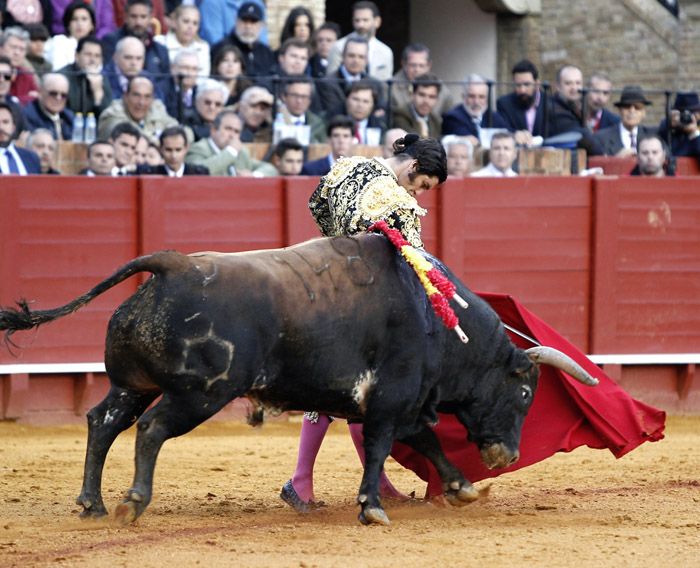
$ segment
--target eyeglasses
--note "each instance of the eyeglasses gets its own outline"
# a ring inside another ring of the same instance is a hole
[[[50,97],[60,99],[66,99],[68,95],[68,93],[67,92],[63,92],[52,90],[53,91],[48,91],[47,93]]]
[[[0,74],[0,79],[4,79],[6,81],[11,81],[12,77],[12,74]]]

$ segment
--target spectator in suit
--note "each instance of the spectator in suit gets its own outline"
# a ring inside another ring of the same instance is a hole
[[[243,130],[241,134],[241,140],[246,143],[254,142],[257,143],[270,143],[272,140],[272,122],[271,111],[273,103],[273,97],[271,93],[263,87],[257,86],[251,86],[244,91],[239,102],[238,109],[240,115],[243,122]]]
[[[271,161],[281,176],[291,176],[300,175],[304,161],[304,148],[295,138],[284,138],[276,144],[272,154]]]
[[[28,175],[41,173],[40,159],[33,151],[20,148],[15,146],[14,141],[16,134],[15,117],[11,106],[4,102],[0,102],[0,174]]]
[[[667,145],[663,140],[656,135],[641,137],[638,144],[637,164],[630,174],[634,176],[663,177],[669,175],[667,171],[669,154]]]
[[[171,68],[171,74],[164,83],[164,101],[167,112],[181,123],[190,121],[195,112],[195,100],[197,92],[197,83],[200,73],[198,53],[193,50],[183,48],[173,57]]]
[[[153,15],[153,5],[151,0],[127,0],[125,21],[123,26],[117,30],[103,37],[104,59],[109,62],[115,53],[117,44],[126,37],[134,37],[140,40],[144,47],[144,59],[142,63],[142,68],[153,76],[154,82],[158,83],[170,75],[170,64],[168,50],[164,45],[154,41],[151,29],[151,22]]]
[[[26,56],[30,40],[29,33],[21,27],[15,26],[4,29],[0,34],[0,55],[7,57],[9,59],[14,70],[14,76],[10,90],[10,94],[18,99],[20,104],[24,105],[33,100],[38,96],[38,85],[33,69],[30,68],[26,62]]]
[[[489,164],[483,168],[471,174],[472,177],[513,177],[517,175],[512,166],[517,158],[517,153],[514,136],[509,132],[500,132],[493,135],[489,152]]]
[[[57,155],[57,143],[51,131],[44,128],[37,128],[29,136],[27,140],[27,147],[37,154],[40,160],[41,170],[41,174],[56,175],[61,173],[56,169]]]
[[[195,141],[208,137],[210,132],[210,129],[216,117],[224,107],[228,97],[228,90],[225,85],[213,79],[206,79],[197,86],[197,93],[194,103],[194,110],[186,121],[186,124],[193,130]]]
[[[243,144],[240,137],[243,129],[243,122],[236,112],[230,109],[225,109],[218,114],[211,129],[210,136],[200,140],[191,146],[186,157],[186,163],[206,166],[212,176],[249,176],[258,177],[278,175],[277,170],[270,164],[252,158]]]
[[[338,158],[352,155],[352,147],[354,142],[353,135],[353,121],[349,116],[339,115],[332,118],[329,122],[327,130],[327,136],[331,151],[328,155],[316,160],[304,163],[301,171],[301,175],[314,176],[322,176],[327,174]]]
[[[235,26],[227,36],[213,46],[212,52],[215,56],[219,49],[225,45],[232,44],[239,48],[245,59],[245,66],[249,77],[266,77],[272,75],[275,65],[275,57],[269,47],[260,41],[260,37],[264,24],[264,10],[258,3],[249,1],[241,4],[238,10]]]
[[[580,67],[568,64],[561,67],[556,73],[556,94],[550,98],[550,106],[548,116],[548,135],[552,136],[572,132],[581,133],[581,138],[577,146],[584,149],[591,155],[600,155],[603,151],[591,132],[582,122],[582,95],[583,77]]]
[[[488,95],[489,91],[486,79],[476,74],[472,74],[467,77],[465,86],[463,103],[443,115],[442,135],[455,134],[463,136],[468,136],[474,147],[480,144],[481,136],[481,129],[486,127],[497,128],[507,128],[507,124],[498,112],[488,109]]]
[[[442,119],[434,113],[439,100],[439,95],[442,89],[442,83],[434,74],[425,74],[419,76],[413,81],[409,105],[402,107],[398,107],[392,112],[393,127],[403,129],[409,132],[414,132],[425,138],[428,137],[439,138],[442,125]]]
[[[94,113],[97,118],[112,101],[112,92],[109,82],[102,73],[103,64],[102,53],[102,46],[99,40],[92,35],[79,40],[74,62],[60,69],[59,72],[67,77],[69,84],[69,92],[67,106],[74,112],[81,112],[85,115],[90,112]]]
[[[391,103],[392,111],[409,105],[413,87],[413,81],[419,76],[430,73],[432,68],[432,61],[429,48],[421,43],[414,43],[406,46],[402,52],[401,69],[393,77],[393,82],[391,93]],[[441,121],[442,115],[450,110],[455,104],[452,94],[445,88],[441,88],[437,103],[431,112]]]
[[[618,124],[621,121],[619,117],[606,108],[610,100],[612,89],[612,83],[609,77],[605,73],[597,72],[590,76],[587,86],[586,102],[587,104],[587,125],[590,130],[595,133],[602,129]]]
[[[376,34],[382,23],[382,19],[377,5],[370,1],[359,1],[352,4],[352,23],[354,31],[350,34],[338,40],[331,49],[329,56],[328,73],[333,74],[340,66],[345,44],[350,37],[360,37],[368,41],[369,48],[368,53],[368,64],[367,71],[369,76],[380,81],[390,80],[394,72],[393,52],[389,46],[377,39]]]
[[[605,155],[620,157],[629,157],[637,154],[638,141],[643,137],[655,134],[657,129],[641,125],[646,115],[646,107],[652,104],[646,97],[641,87],[636,86],[625,86],[618,101],[613,104],[619,109],[621,120],[618,124],[604,128],[595,133],[595,138],[602,148]]]
[[[329,53],[333,45],[340,36],[340,27],[334,22],[325,22],[314,32],[312,42],[312,48],[313,54],[309,61],[310,73],[313,78],[321,78],[325,77],[327,73]]]
[[[361,80],[352,83],[345,100],[345,105],[341,112],[335,113],[349,115],[353,120],[353,136],[356,143],[368,145],[379,145],[387,126],[382,119],[374,113],[376,106],[376,93],[371,82]]]
[[[74,113],[66,107],[69,89],[68,79],[63,74],[57,73],[48,73],[41,79],[41,84],[39,98],[27,104],[23,110],[28,130],[32,131],[38,128],[45,128],[52,132],[56,140],[71,140],[73,129]]]
[[[545,136],[544,121],[544,95],[540,88],[538,68],[530,61],[525,59],[517,63],[512,70],[512,75],[514,91],[497,99],[497,110],[504,119],[510,131],[514,132],[516,143],[522,146],[531,146],[534,136]]]
[[[473,165],[473,146],[468,137],[452,135],[446,135],[441,141],[446,152],[447,165],[448,175],[454,177],[467,177],[471,172]]]
[[[103,72],[111,88],[113,99],[120,99],[126,91],[130,79],[137,76],[143,76],[148,77],[153,83],[154,81],[151,74],[144,71],[145,48],[142,42],[137,38],[129,36],[122,39],[117,43],[113,58],[107,62],[103,69]]]
[[[15,72],[9,58],[5,56],[0,55],[0,102],[6,103],[12,110],[15,116],[15,124],[18,138],[26,128],[24,117],[21,106],[17,97],[13,96],[10,92],[13,79],[15,76]]]
[[[179,4],[171,15],[172,25],[166,34],[162,34],[154,37],[154,41],[166,47],[171,66],[180,52],[186,50],[195,54],[198,61],[198,78],[210,77],[210,47],[208,43],[199,37],[198,32],[200,25],[200,13],[197,5],[187,4]]]
[[[673,156],[682,156],[700,158],[700,130],[697,125],[700,120],[700,99],[696,92],[677,92],[671,113],[671,151]],[[663,119],[660,124],[658,133],[662,140],[668,140],[668,129],[666,119]]]
[[[142,164],[137,167],[136,174],[163,175],[170,177],[179,177],[195,175],[209,175],[209,171],[205,166],[196,164],[185,164],[185,158],[189,148],[188,139],[185,130],[180,126],[175,126],[164,129],[160,136],[160,146],[164,164],[156,166],[151,166],[147,164]]]
[[[78,175],[83,175],[91,177],[98,176],[112,176],[116,166],[114,148],[110,142],[105,140],[96,140],[89,145],[87,150],[88,162],[88,167],[80,171]]]
[[[313,93],[313,84],[311,79],[306,76],[300,75],[287,78],[284,83],[281,100],[284,105],[283,114],[286,124],[298,126],[307,126],[309,130],[309,143],[314,144],[326,142],[326,125],[322,118],[310,110]]]
[[[115,166],[112,172],[112,176],[125,175],[130,175],[134,173],[137,167],[136,160],[136,146],[141,135],[139,129],[129,122],[122,122],[115,125],[114,128],[110,131],[109,140],[113,147],[114,153]]]
[[[142,134],[152,141],[157,141],[160,133],[167,127],[178,125],[177,120],[168,114],[162,101],[155,99],[153,83],[146,77],[137,76],[129,81],[126,92],[123,98],[112,102],[108,108],[101,115],[98,126],[98,137],[103,138],[107,137],[116,124],[126,121],[137,127]]]
[[[325,81],[318,82],[317,87],[321,101],[321,106],[327,115],[342,114],[342,107],[350,88],[354,82],[363,80],[366,84],[370,84],[375,92],[375,98],[378,102],[377,109],[383,109],[386,105],[384,99],[384,85],[375,79],[370,78],[366,73],[368,52],[368,43],[365,38],[357,37],[351,37],[344,43],[341,66],[333,72],[329,72]]]

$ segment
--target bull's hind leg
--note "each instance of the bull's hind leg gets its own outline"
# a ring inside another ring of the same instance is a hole
[[[88,427],[88,439],[85,463],[83,484],[81,492],[76,501],[84,509],[79,515],[84,518],[105,516],[107,512],[103,502],[101,491],[103,469],[107,453],[118,435],[133,424],[153,400],[158,396],[159,392],[137,392],[112,386],[108,394],[102,402],[90,410],[87,415]]]
[[[423,455],[434,465],[442,481],[444,494],[449,503],[455,506],[462,506],[474,501],[479,497],[479,492],[469,481],[465,479],[460,470],[449,461],[445,455],[433,430],[424,426],[421,431],[413,435],[399,440]]]
[[[154,470],[157,457],[164,442],[168,439],[185,434],[218,412],[234,396],[209,397],[199,393],[190,392],[181,396],[166,393],[160,401],[140,418],[137,425],[137,431],[135,457],[135,473],[132,487],[127,492],[123,501],[115,511],[116,518],[124,524],[132,522],[142,514],[151,501]]]

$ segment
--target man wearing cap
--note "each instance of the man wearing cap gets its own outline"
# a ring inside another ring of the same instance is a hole
[[[656,128],[640,125],[646,115],[646,107],[652,104],[646,97],[641,87],[634,85],[624,87],[619,100],[613,104],[619,109],[621,123],[599,130],[594,136],[602,148],[605,155],[620,157],[627,157],[636,155],[639,140],[643,137],[652,135],[656,133]]]
[[[244,91],[239,102],[238,109],[239,114],[243,122],[243,129],[241,135],[241,140],[246,143],[254,142],[257,143],[270,143],[272,140],[271,111],[273,103],[273,96],[267,89],[257,86],[252,86]]]
[[[692,156],[700,159],[700,131],[698,127],[698,120],[700,120],[700,99],[696,92],[677,92],[671,114],[671,152],[673,156]],[[659,125],[659,136],[664,140],[668,140],[668,130],[665,118]]]
[[[215,59],[217,53],[225,44],[232,44],[240,49],[245,59],[246,74],[251,77],[262,77],[271,75],[275,67],[275,58],[271,49],[260,41],[260,37],[264,23],[264,13],[260,5],[254,2],[244,2],[239,8],[235,25],[233,30],[212,48],[212,59]]]

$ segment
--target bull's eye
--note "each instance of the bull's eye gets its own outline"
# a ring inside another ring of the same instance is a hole
[[[521,395],[522,399],[524,402],[528,402],[532,396],[532,392],[531,388],[527,385],[523,385],[521,388]]]

